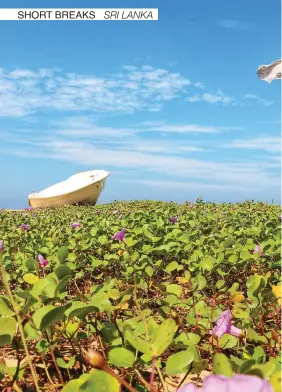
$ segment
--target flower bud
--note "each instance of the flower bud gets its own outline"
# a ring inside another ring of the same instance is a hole
[[[103,369],[107,366],[106,363],[106,362],[102,355],[97,351],[91,349],[86,352],[85,350],[84,353],[84,358],[87,363],[88,364],[92,367],[98,369]]]

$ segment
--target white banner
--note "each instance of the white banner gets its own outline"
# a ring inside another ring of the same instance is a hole
[[[129,21],[136,20],[158,20],[158,9],[156,8],[145,9],[135,8],[116,8],[106,9],[96,8],[98,9],[90,8],[91,9],[84,8],[80,9],[76,8],[69,9],[65,8],[59,9],[61,8],[40,8],[36,9],[26,8],[19,9],[13,8],[0,8],[0,20],[90,20],[125,20]]]

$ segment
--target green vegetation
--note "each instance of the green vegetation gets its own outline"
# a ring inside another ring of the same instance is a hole
[[[120,382],[124,391],[173,391],[190,379],[201,381],[201,375],[208,372],[230,376],[239,373],[255,375],[269,380],[275,392],[280,390],[280,344],[281,276],[280,272],[281,222],[279,206],[252,202],[216,205],[197,199],[196,203],[182,204],[144,201],[85,207],[72,206],[55,210],[0,211],[0,258],[1,262],[0,303],[0,390],[9,387],[17,391],[41,390],[70,392],[91,391],[119,392]]]

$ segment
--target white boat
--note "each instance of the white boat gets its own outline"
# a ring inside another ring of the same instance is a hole
[[[39,192],[34,192],[28,195],[29,205],[34,208],[44,208],[48,207],[53,208],[66,205],[81,204],[95,205],[100,195],[104,188],[106,179],[111,174],[103,170],[94,170],[88,171],[80,172],[70,177],[66,180],[49,187]]]

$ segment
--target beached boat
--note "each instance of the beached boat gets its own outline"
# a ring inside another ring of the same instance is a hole
[[[94,170],[90,171],[80,172],[70,177],[66,180],[49,187],[39,192],[34,192],[28,195],[29,205],[34,208],[44,208],[49,207],[53,208],[65,205],[82,204],[91,205],[95,205],[100,195],[104,188],[106,180],[110,173],[103,170]]]

